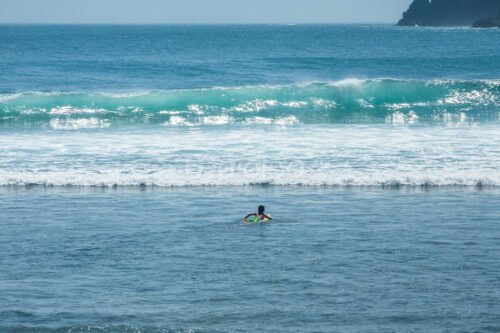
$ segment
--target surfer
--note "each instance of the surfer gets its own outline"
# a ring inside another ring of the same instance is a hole
[[[265,207],[261,204],[258,208],[258,212],[256,213],[251,213],[244,217],[243,222],[246,224],[252,224],[264,222],[267,222],[273,219],[270,215],[266,215],[265,212]]]

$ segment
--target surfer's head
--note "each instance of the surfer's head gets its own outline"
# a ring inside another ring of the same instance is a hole
[[[262,213],[263,215],[265,211],[265,207],[262,205],[261,204],[258,208],[258,214],[262,215]]]

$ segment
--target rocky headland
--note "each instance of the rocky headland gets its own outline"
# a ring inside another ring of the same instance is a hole
[[[403,17],[397,24],[401,26],[461,26],[492,27],[499,26],[500,15],[500,0],[414,0],[407,11],[403,13]]]

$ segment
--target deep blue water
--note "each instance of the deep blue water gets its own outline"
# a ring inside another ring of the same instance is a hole
[[[2,74],[0,92],[49,91],[96,91],[150,89],[196,88],[269,84],[291,84],[307,81],[331,81],[354,77],[358,78],[443,79],[498,79],[500,74],[499,58],[500,32],[494,29],[478,30],[459,28],[407,28],[384,25],[254,25],[215,26],[0,26],[0,70]]]
[[[404,28],[385,25],[135,26],[0,26],[0,333],[63,333],[246,332],[496,332],[500,330],[500,226],[500,29]],[[267,225],[243,225],[240,219],[263,203],[276,219]]]

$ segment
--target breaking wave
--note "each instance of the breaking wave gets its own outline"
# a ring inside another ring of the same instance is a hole
[[[96,187],[105,188],[128,187],[149,187],[172,188],[176,187],[263,186],[293,186],[316,187],[320,186],[343,187],[448,187],[452,186],[469,187],[500,187],[500,172],[485,172],[457,171],[449,175],[447,171],[437,172],[411,172],[407,173],[386,171],[362,172],[353,172],[346,174],[336,174],[332,172],[315,172],[311,170],[295,173],[274,173],[260,174],[251,172],[247,174],[220,172],[206,173],[182,172],[171,170],[165,170],[153,172],[125,172],[117,170],[111,170],[99,172],[85,171],[68,171],[38,172],[6,172],[0,173],[0,187]]]
[[[498,121],[500,117],[500,80],[483,81],[433,80],[429,81],[382,79],[364,80],[350,79],[341,81],[274,86],[245,86],[241,87],[118,93],[26,92],[0,95],[0,124],[50,127],[57,129],[105,128],[119,124],[155,124],[167,126],[192,126],[238,124],[252,125],[257,124],[293,125],[300,123],[406,123]]]

